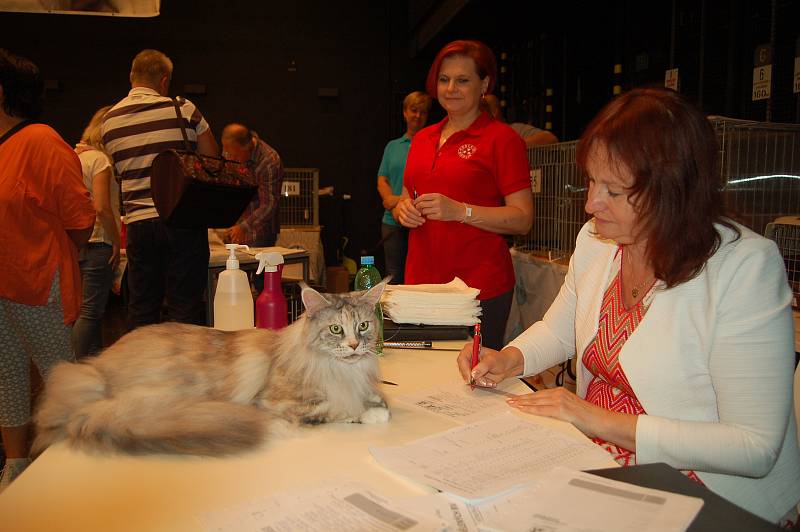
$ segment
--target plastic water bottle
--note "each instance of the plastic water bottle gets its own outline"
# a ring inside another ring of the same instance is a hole
[[[354,290],[367,290],[375,286],[381,282],[381,276],[374,264],[374,256],[361,256],[361,267],[356,273],[354,283]],[[379,328],[379,334],[376,349],[377,354],[381,355],[383,348],[383,316],[380,301],[376,305],[376,312],[377,324]]]

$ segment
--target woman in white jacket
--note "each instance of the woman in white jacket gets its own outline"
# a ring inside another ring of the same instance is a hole
[[[593,217],[580,232],[563,287],[546,315],[502,350],[482,349],[480,363],[470,369],[470,345],[459,354],[458,363],[462,376],[480,386],[492,386],[510,376],[534,375],[578,354],[576,395],[560,387],[510,399],[508,404],[524,412],[567,420],[608,450],[621,465],[665,462],[753,513],[774,522],[797,522],[797,505],[800,500],[800,460],[792,395],[794,353],[791,296],[782,259],[774,243],[724,217],[716,140],[713,129],[701,113],[679,94],[665,89],[635,89],[610,102],[587,127],[578,147],[578,163],[587,175],[589,187],[586,210]]]

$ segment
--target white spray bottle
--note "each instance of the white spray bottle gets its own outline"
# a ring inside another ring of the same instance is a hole
[[[224,245],[229,251],[229,256],[226,262],[226,269],[219,275],[214,300],[214,328],[227,331],[249,329],[254,327],[254,305],[247,274],[239,268],[239,262],[235,255],[236,249],[249,249],[248,245],[230,244]]]

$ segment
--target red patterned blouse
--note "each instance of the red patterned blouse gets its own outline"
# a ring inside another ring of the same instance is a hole
[[[593,341],[588,345],[583,354],[582,363],[593,376],[588,386],[585,400],[611,411],[636,415],[646,414],[630,385],[619,360],[619,354],[624,344],[642,320],[652,299],[656,283],[651,286],[645,295],[630,309],[625,308],[620,275],[622,251],[621,247],[614,259],[619,270],[605,292],[600,310],[598,331]],[[598,438],[592,439],[609,452],[621,466],[636,465],[636,457],[634,452]],[[688,477],[702,484],[694,471],[683,471]]]

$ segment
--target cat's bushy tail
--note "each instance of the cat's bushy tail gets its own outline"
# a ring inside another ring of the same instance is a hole
[[[212,455],[228,454],[256,447],[263,441],[267,426],[267,413],[252,406],[219,401],[201,401],[191,400],[166,390],[154,390],[146,394],[140,393],[107,397],[104,377],[93,365],[62,363],[53,368],[35,418],[37,433],[32,452],[35,457],[53,443],[67,438],[73,446],[109,450],[116,450],[133,454],[150,453],[174,453]]]

